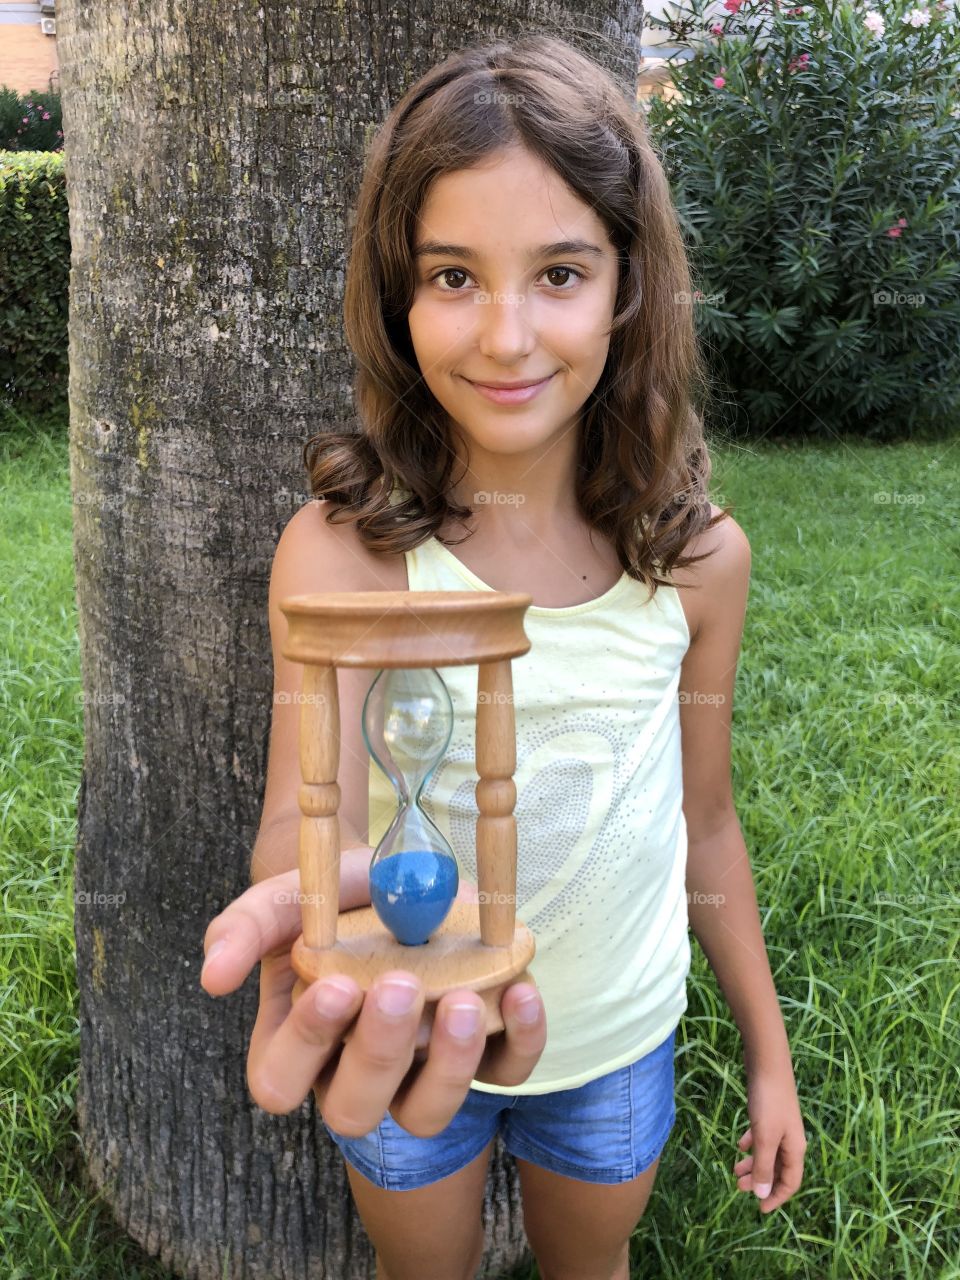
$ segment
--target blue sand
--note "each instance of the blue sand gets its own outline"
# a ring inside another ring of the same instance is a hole
[[[370,873],[371,902],[381,920],[399,942],[405,945],[420,945],[428,941],[430,935],[445,919],[458,892],[459,878],[457,863],[451,856],[428,850],[410,850],[392,854],[375,864]]]

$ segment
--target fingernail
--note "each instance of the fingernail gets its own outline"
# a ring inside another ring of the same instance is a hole
[[[757,1184],[754,1189],[758,1198],[763,1199],[769,1196],[772,1188],[772,1184]]]
[[[398,979],[384,982],[377,989],[377,1004],[379,1009],[386,1014],[395,1016],[404,1014],[410,1011],[417,999],[418,989],[416,985]]]
[[[475,1005],[467,1004],[455,1004],[445,1010],[445,1025],[450,1034],[459,1039],[467,1039],[473,1036],[479,1027],[480,1019],[480,1011]]]
[[[212,944],[205,956],[201,970],[201,974],[209,961],[215,957],[218,953],[222,952],[227,945],[228,940],[225,937]]]
[[[538,1020],[540,1009],[539,997],[533,996],[522,1001],[517,1005],[515,1013],[517,1020],[523,1024],[528,1025],[532,1024]]]
[[[327,1017],[338,1017],[344,1014],[353,1001],[355,993],[351,988],[335,979],[327,979],[319,986],[315,994],[315,1007],[320,1014]]]

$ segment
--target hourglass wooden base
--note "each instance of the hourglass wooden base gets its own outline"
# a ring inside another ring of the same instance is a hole
[[[365,990],[388,969],[407,969],[419,977],[425,986],[427,1019],[444,993],[462,986],[477,991],[488,1009],[488,1035],[504,1029],[498,1002],[506,987],[519,980],[536,981],[526,970],[535,953],[535,937],[516,917],[517,832],[514,815],[516,754],[511,659],[530,650],[522,619],[532,597],[521,593],[416,591],[327,593],[289,598],[279,604],[289,623],[283,656],[305,665],[300,717],[301,819],[299,859],[303,933],[292,949],[291,962],[298,977],[294,997],[321,976],[347,972]],[[337,667],[430,668],[470,664],[478,665],[476,721],[476,852],[478,903],[455,900],[443,922],[424,943],[406,947],[396,940],[371,907],[339,913],[340,832],[338,819],[340,730]]]
[[[338,973],[352,977],[365,992],[382,973],[400,968],[415,972],[425,988],[424,1012],[430,1023],[436,1004],[449,990],[469,988],[481,996],[487,1009],[486,1034],[493,1034],[504,1029],[499,1003],[505,988],[517,981],[534,981],[526,970],[535,953],[535,939],[523,923],[516,923],[513,944],[494,948],[481,943],[477,904],[456,900],[445,919],[425,945],[411,947],[398,943],[382,924],[372,907],[352,910],[339,915],[337,941],[332,947],[318,950],[307,947],[301,938],[293,945],[292,962],[299,979],[294,989],[295,998],[316,979]]]

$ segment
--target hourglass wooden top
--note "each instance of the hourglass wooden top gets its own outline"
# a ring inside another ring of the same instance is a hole
[[[524,593],[455,591],[387,591],[320,593],[285,598],[279,605],[288,622],[288,632],[282,652],[291,661],[346,667],[433,667],[486,663],[519,656],[528,652],[531,644],[523,629],[523,616],[533,599]]]

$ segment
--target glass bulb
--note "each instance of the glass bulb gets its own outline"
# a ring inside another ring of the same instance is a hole
[[[395,668],[381,670],[367,693],[362,713],[362,730],[367,749],[396,791],[398,811],[375,850],[370,867],[371,904],[382,923],[404,946],[425,944],[448,914],[459,888],[459,867],[451,846],[421,808],[422,789],[442,758],[453,732],[453,704],[445,683],[434,668]]]

